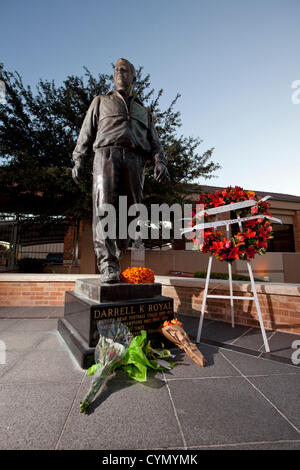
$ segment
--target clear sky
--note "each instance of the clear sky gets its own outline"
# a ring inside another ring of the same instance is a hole
[[[300,58],[299,54],[300,34],[300,0],[92,0],[0,0],[0,18],[1,61],[9,71],[18,70],[25,84],[35,85],[39,78],[54,79],[59,84],[70,74],[81,75],[85,64],[93,73],[111,73],[111,63],[124,56],[137,66],[142,65],[145,73],[150,73],[152,86],[157,90],[162,87],[165,92],[160,104],[166,107],[177,93],[182,94],[177,107],[181,111],[183,124],[180,133],[204,139],[199,152],[215,146],[213,159],[223,165],[216,178],[208,180],[200,179],[198,183],[221,186],[236,185],[249,189],[300,195],[300,104],[292,103],[292,83],[300,78]]]

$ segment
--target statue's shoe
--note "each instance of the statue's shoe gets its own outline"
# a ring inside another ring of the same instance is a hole
[[[111,267],[109,267],[105,269],[101,275],[101,282],[106,283],[116,283],[120,281],[119,278],[119,271]]]

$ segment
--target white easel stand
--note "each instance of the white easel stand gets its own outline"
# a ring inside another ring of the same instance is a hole
[[[203,298],[201,312],[198,329],[196,342],[199,343],[201,335],[203,323],[205,309],[206,303],[207,298],[217,298],[230,299],[232,328],[234,325],[234,306],[233,301],[234,299],[249,300],[254,300],[256,307],[263,339],[266,352],[270,352],[270,350],[264,326],[258,298],[255,284],[251,265],[249,261],[247,261],[247,265],[251,283],[252,288],[253,296],[233,296],[232,275],[232,267],[230,263],[228,263],[229,280],[230,294],[229,296],[223,295],[207,295],[209,285],[212,262],[212,255],[210,255],[209,258],[207,273]]]

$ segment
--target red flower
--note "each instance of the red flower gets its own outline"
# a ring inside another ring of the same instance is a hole
[[[267,241],[271,234],[272,230],[271,223],[263,216],[259,218],[244,222],[244,230],[229,239],[225,236],[223,231],[210,229],[204,231],[204,243],[201,247],[201,251],[205,253],[210,252],[219,260],[232,261],[235,259],[250,259],[254,257],[258,250],[267,248]],[[271,215],[268,211],[270,205],[267,201],[260,202],[253,191],[246,192],[240,186],[230,187],[211,193],[202,193],[199,197],[197,204],[203,204],[205,209],[211,208],[246,200],[252,200],[256,201],[256,205],[241,210],[240,213],[242,218],[251,216],[253,214],[258,214]],[[214,216],[209,216],[205,213],[205,221],[214,220]],[[193,240],[198,246],[200,242],[195,235]]]
[[[255,219],[253,220],[252,220],[245,222],[245,226],[251,228],[255,228],[256,224],[257,224],[257,220],[258,220],[260,219]]]
[[[260,227],[259,230],[259,236],[263,238],[265,238],[270,234],[263,228],[265,227]]]
[[[263,241],[259,243],[259,247],[262,248],[267,248],[267,243],[264,241]]]
[[[240,252],[238,247],[233,248],[230,252],[229,251],[228,258],[239,259]]]
[[[212,244],[212,245],[211,249],[214,250],[218,251],[220,248],[220,242],[216,241],[215,240]]]
[[[221,205],[225,205],[225,202],[223,198],[219,197],[214,197],[213,199],[214,207],[217,207]]]
[[[254,246],[250,245],[246,252],[247,258],[248,259],[253,258],[255,255],[257,251]]]
[[[247,238],[254,238],[256,235],[256,231],[250,231],[248,228],[247,232],[244,233],[244,237]]]

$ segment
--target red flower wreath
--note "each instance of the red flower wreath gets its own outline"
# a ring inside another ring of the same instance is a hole
[[[271,222],[266,217],[262,217],[243,222],[243,231],[238,233],[230,238],[226,238],[223,232],[209,228],[204,230],[204,241],[201,245],[201,234],[192,232],[193,239],[191,238],[196,245],[200,245],[200,250],[204,253],[211,252],[218,260],[230,262],[236,260],[251,260],[257,253],[261,255],[265,253],[267,249],[267,240],[273,238]],[[205,209],[248,200],[253,200],[258,201],[256,205],[237,210],[236,212],[241,218],[246,217],[250,217],[257,214],[272,216],[268,210],[270,205],[267,201],[259,201],[260,198],[252,191],[246,191],[237,186],[233,187],[230,186],[225,189],[217,191],[213,193],[202,193],[195,204],[203,204]],[[210,221],[212,216],[207,216],[204,212],[204,222]],[[195,216],[196,212],[194,209],[192,216]],[[193,219],[193,223],[197,222]]]

